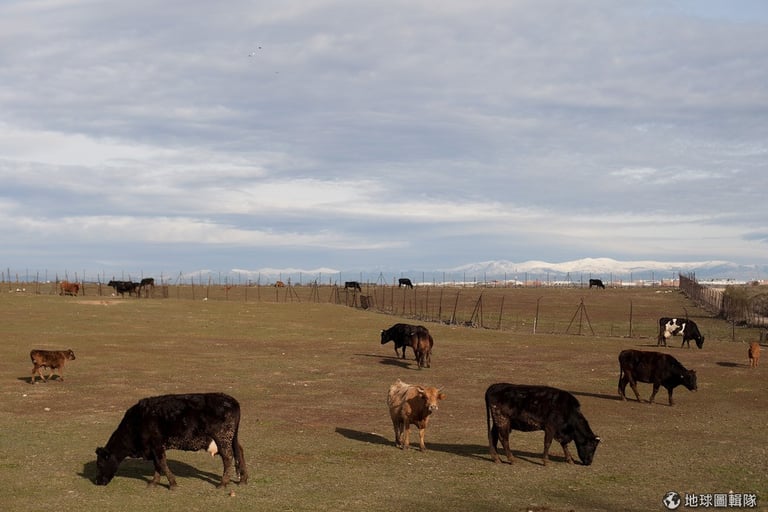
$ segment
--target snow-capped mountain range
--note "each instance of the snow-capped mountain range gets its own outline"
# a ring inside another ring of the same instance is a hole
[[[365,281],[377,281],[377,276],[385,282],[390,282],[397,277],[411,277],[415,282],[423,280],[429,282],[435,279],[457,280],[480,280],[503,279],[514,280],[550,278],[554,280],[565,279],[578,280],[582,278],[657,280],[677,278],[678,273],[694,274],[699,281],[711,280],[728,281],[751,281],[768,279],[768,264],[745,265],[721,260],[693,262],[664,262],[648,260],[630,261],[621,261],[609,258],[585,258],[577,260],[555,263],[534,260],[522,262],[499,260],[470,263],[452,268],[436,269],[411,269],[367,268],[341,270],[330,268],[303,269],[291,268],[264,268],[256,270],[232,269],[237,273],[253,279],[291,279],[296,282],[317,279],[322,282],[334,282],[357,279]]]
[[[452,272],[463,272],[468,274],[507,275],[524,273],[565,275],[570,274],[589,274],[595,277],[623,276],[649,274],[655,274],[657,278],[676,277],[678,273],[694,273],[698,279],[760,280],[768,278],[768,265],[743,265],[721,260],[694,262],[664,262],[647,260],[633,261],[620,261],[609,258],[586,258],[567,262],[555,263],[534,260],[519,263],[503,260],[490,261],[466,264],[449,270]]]

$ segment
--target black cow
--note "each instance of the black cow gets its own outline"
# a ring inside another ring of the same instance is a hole
[[[653,390],[648,403],[653,403],[654,398],[658,391],[660,386],[664,386],[668,390],[669,406],[673,405],[673,389],[681,384],[693,391],[697,390],[697,378],[696,371],[687,369],[673,357],[666,353],[629,349],[622,351],[619,355],[620,373],[618,385],[618,391],[621,399],[626,401],[625,389],[628,382],[636,396],[638,402],[641,402],[637,389],[636,382],[653,383]]]
[[[676,335],[682,335],[683,339],[681,345],[681,349],[687,342],[687,347],[690,348],[690,340],[694,340],[699,349],[703,348],[704,338],[701,334],[696,324],[691,320],[666,317],[659,318],[659,330],[657,346],[667,346],[667,338]]]
[[[223,461],[223,475],[219,487],[225,487],[229,482],[232,471],[233,461],[240,476],[240,483],[246,483],[248,477],[243,450],[238,439],[240,407],[236,399],[223,393],[199,393],[195,394],[163,395],[143,399],[127,410],[122,420],[105,446],[96,449],[98,474],[95,481],[96,485],[106,485],[112,480],[121,462],[127,457],[142,458],[153,461],[155,472],[149,485],[157,485],[162,473],[167,477],[172,490],[177,484],[175,478],[167,466],[165,449],[176,449],[188,451],[207,450],[213,455],[219,453]]]
[[[357,281],[346,281],[344,285],[345,290],[350,288],[354,290],[361,291],[361,286],[359,282]]]
[[[590,290],[593,286],[603,289],[605,289],[605,285],[603,283],[601,279],[589,279],[589,286]]]
[[[399,355],[398,350],[402,348],[402,354],[401,358],[405,358],[406,348],[410,346],[413,350],[419,367],[431,367],[431,354],[434,344],[434,340],[426,327],[418,325],[413,325],[402,323],[397,323],[387,329],[381,331],[381,345],[385,344],[393,340],[395,344],[395,354]]]
[[[135,292],[138,296],[140,284],[136,282],[115,280],[112,280],[108,282],[107,286],[115,288],[115,293],[117,293],[124,297],[124,295],[126,292],[130,295]]]
[[[409,278],[399,278],[398,281],[398,288],[404,286],[407,288],[413,288],[413,284]]]
[[[544,386],[497,383],[490,386],[485,393],[489,447],[490,455],[496,464],[501,461],[495,447],[500,439],[508,461],[513,464],[514,459],[509,444],[510,430],[529,431],[544,430],[544,442],[543,463],[547,466],[550,446],[553,440],[557,440],[562,446],[566,462],[573,464],[574,460],[566,447],[571,441],[575,442],[579,457],[583,465],[590,465],[600,440],[592,431],[586,419],[580,411],[580,403],[571,393],[555,388]]]

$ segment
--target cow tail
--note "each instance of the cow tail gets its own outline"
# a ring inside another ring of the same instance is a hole
[[[486,412],[487,434],[488,434],[489,444],[492,442],[491,429],[491,410],[489,397],[487,391],[485,395]]]
[[[248,476],[243,449],[239,441],[239,420],[235,427],[233,438],[233,451],[236,469],[241,483],[246,483]]]

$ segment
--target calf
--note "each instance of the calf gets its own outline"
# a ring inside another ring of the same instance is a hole
[[[691,320],[666,317],[659,318],[659,332],[657,342],[657,346],[667,346],[666,340],[672,336],[678,335],[682,335],[683,339],[681,348],[687,343],[688,348],[690,348],[690,340],[694,340],[699,349],[703,348],[704,336],[701,335],[697,325]]]
[[[418,325],[414,325],[402,323],[397,323],[387,329],[381,331],[381,345],[385,344],[393,340],[395,344],[395,354],[399,355],[398,350],[402,350],[401,358],[405,358],[406,348],[410,346],[413,350],[419,367],[427,367],[431,366],[431,354],[434,343],[434,340],[426,327]]]
[[[66,281],[60,281],[60,295],[66,295],[77,296],[79,292],[80,287],[81,286],[77,283]]]
[[[750,367],[755,368],[758,366],[760,357],[760,350],[761,350],[759,342],[751,342],[748,351],[748,355],[749,363]]]
[[[75,360],[76,358],[74,353],[71,349],[67,350],[41,350],[35,349],[30,351],[30,357],[33,364],[31,383],[35,384],[37,380],[36,374],[39,375],[43,382],[52,376],[57,369],[58,376],[60,381],[64,382],[63,369],[67,360]],[[47,378],[43,375],[42,370],[45,366],[51,370]]]
[[[509,444],[510,430],[529,431],[543,430],[545,434],[544,439],[543,464],[547,466],[550,446],[553,440],[557,440],[562,446],[566,462],[573,463],[574,461],[566,445],[574,440],[582,465],[591,465],[600,439],[592,431],[586,419],[580,411],[580,403],[571,393],[555,388],[544,386],[497,383],[490,386],[485,393],[486,412],[490,455],[495,463],[499,463],[500,459],[495,447],[500,439],[509,463],[513,463],[514,459]]]
[[[127,410],[122,420],[104,447],[96,448],[98,474],[95,481],[96,485],[106,485],[113,479],[121,462],[127,457],[142,458],[153,461],[155,471],[153,479],[149,483],[150,487],[156,485],[161,477],[161,473],[166,476],[172,489],[176,487],[177,483],[167,464],[166,449],[176,449],[190,451],[205,450],[213,456],[218,453],[223,461],[223,474],[219,487],[225,487],[230,481],[233,463],[240,476],[240,483],[246,483],[248,477],[243,450],[238,438],[240,415],[240,406],[236,399],[223,393],[199,393],[193,394],[162,395],[143,399]]]
[[[402,449],[407,449],[410,445],[409,437],[411,424],[415,424],[419,430],[419,445],[421,452],[426,450],[424,438],[430,415],[438,409],[438,401],[447,397],[439,388],[405,384],[399,378],[389,389],[387,402],[394,429],[396,446]]]
[[[696,371],[687,369],[671,355],[664,353],[629,349],[623,351],[619,354],[620,374],[618,385],[618,391],[621,399],[626,400],[625,390],[627,383],[629,383],[638,401],[641,402],[637,389],[636,382],[653,383],[653,390],[649,400],[651,404],[660,387],[664,386],[668,392],[669,406],[673,405],[673,389],[681,384],[691,391],[697,390],[697,378]]]

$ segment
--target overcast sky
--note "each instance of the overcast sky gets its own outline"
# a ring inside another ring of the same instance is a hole
[[[726,260],[744,264],[768,263],[768,3],[761,0],[617,1],[419,0],[203,1],[3,0],[0,11],[0,266],[10,270],[142,273],[275,268],[358,270],[443,269],[488,259],[560,261],[592,257],[670,261]]]

